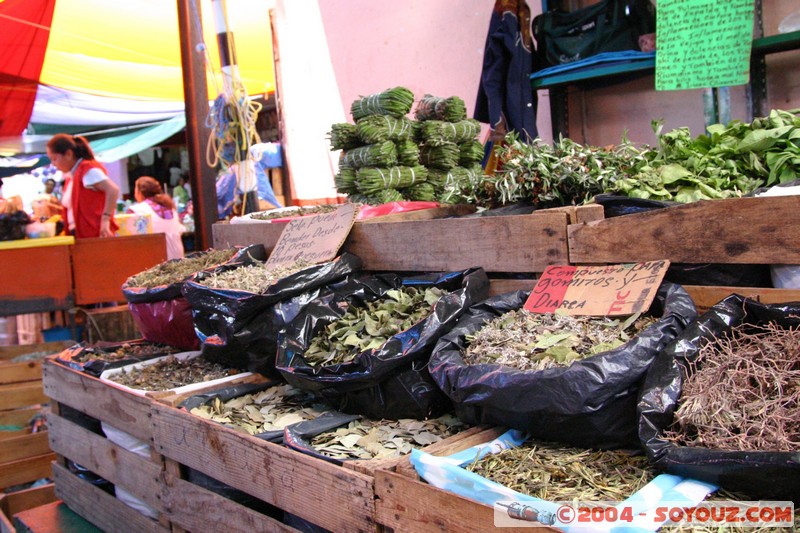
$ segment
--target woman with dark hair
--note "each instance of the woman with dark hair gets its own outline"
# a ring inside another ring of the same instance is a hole
[[[142,176],[136,180],[134,190],[134,197],[137,202],[129,208],[127,212],[142,215],[149,213],[154,233],[164,233],[166,237],[167,253],[168,259],[182,258],[184,254],[184,249],[182,241],[182,234],[185,229],[181,223],[174,203],[171,197],[163,192],[161,184],[154,177]]]
[[[60,133],[54,136],[47,142],[47,154],[53,165],[65,175],[62,202],[64,209],[63,218],[70,234],[77,238],[112,237],[119,228],[114,219],[114,214],[119,193],[119,188],[108,176],[102,164],[96,160],[88,141],[83,137]]]

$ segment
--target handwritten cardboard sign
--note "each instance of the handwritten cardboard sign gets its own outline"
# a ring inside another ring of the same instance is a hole
[[[659,0],[656,36],[656,90],[674,90],[729,86],[746,84],[749,79],[754,10],[754,0]]]
[[[336,257],[339,249],[349,234],[356,217],[357,209],[354,204],[344,204],[333,212],[297,218],[290,221],[282,232],[266,263],[267,269],[292,264],[300,260],[304,260],[314,264],[329,261]]]
[[[654,298],[669,265],[668,260],[641,263],[600,266],[549,266],[543,273],[525,304],[524,309],[537,313],[553,313],[557,311],[572,315],[603,316],[618,316],[629,315],[648,310]]]

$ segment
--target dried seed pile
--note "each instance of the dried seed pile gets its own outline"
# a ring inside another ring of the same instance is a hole
[[[600,451],[563,447],[529,440],[520,447],[508,449],[496,454],[488,454],[464,467],[468,470],[517,492],[550,501],[622,501],[651,481],[656,475],[648,466],[646,457],[642,455],[633,456],[619,451]]]
[[[125,343],[114,349],[107,349],[91,347],[81,351],[73,360],[77,362],[86,362],[92,360],[98,360],[112,362],[127,359],[144,359],[151,356],[153,357],[177,353],[180,350],[164,344],[144,342],[135,344]]]
[[[739,327],[701,348],[696,362],[692,364],[684,384],[673,426],[664,436],[680,445],[743,451],[782,451],[795,452],[800,450],[800,329],[785,329],[771,323],[763,328]]]
[[[453,415],[444,415],[438,418],[426,420],[402,419],[396,421],[386,420],[357,420],[344,427],[317,435],[309,443],[320,453],[329,457],[340,459],[371,459],[399,457],[410,452],[412,448],[427,446],[466,429],[466,425]]]
[[[179,282],[200,271],[223,263],[231,259],[237,252],[236,248],[217,250],[212,249],[195,255],[177,260],[163,262],[153,267],[131,277],[126,281],[125,285],[131,287],[152,288]]]
[[[655,318],[634,315],[623,321],[606,317],[571,316],[563,314],[537,314],[522,309],[508,312],[488,322],[474,334],[466,337],[468,345],[462,357],[467,364],[491,363],[511,366],[521,370],[541,370],[557,366],[566,366],[578,360],[619,347],[656,320]]]
[[[145,367],[124,370],[120,373],[111,375],[108,379],[125,386],[146,391],[161,391],[192,384],[205,382],[236,374],[237,370],[227,368],[217,363],[213,363],[201,357],[197,357],[181,361],[172,356]]]
[[[317,399],[312,393],[295,388],[286,384],[271,387],[263,391],[238,397],[224,402],[217,397],[212,404],[192,408],[191,413],[201,417],[230,427],[236,430],[253,435],[270,431],[280,430],[293,423],[315,419],[332,408]]]
[[[289,265],[273,268],[267,268],[262,264],[253,264],[217,273],[213,273],[197,283],[215,289],[238,290],[247,291],[255,293],[263,293],[278,280],[300,271],[312,265],[307,261],[301,260]]]
[[[256,220],[271,220],[291,217],[321,214],[328,213],[333,211],[339,206],[328,204],[304,207],[299,207],[295,210],[289,211],[279,211],[275,212],[269,211],[250,214],[250,218]]]
[[[368,303],[362,307],[353,306],[339,319],[331,322],[317,335],[313,338],[303,357],[309,366],[319,366],[340,364],[352,361],[359,353],[382,346],[390,337],[407,329],[419,322],[430,314],[434,305],[446,291],[436,288],[419,289],[414,287],[404,287],[387,291],[385,297]]]

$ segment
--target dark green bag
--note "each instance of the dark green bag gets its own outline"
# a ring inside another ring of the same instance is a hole
[[[649,0],[604,0],[596,4],[571,12],[551,10],[536,16],[533,22],[533,34],[537,43],[537,53],[541,68],[577,61],[600,53],[633,50],[639,50],[638,39],[640,35],[654,31],[655,25],[655,11]]]

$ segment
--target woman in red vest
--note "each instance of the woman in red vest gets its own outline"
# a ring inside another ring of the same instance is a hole
[[[112,237],[119,228],[114,219],[114,214],[119,193],[119,187],[109,178],[103,165],[95,159],[93,152],[87,140],[81,136],[74,136],[62,133],[54,136],[47,142],[47,154],[53,165],[65,175],[62,203],[64,207],[63,218],[69,234],[77,238]]]

